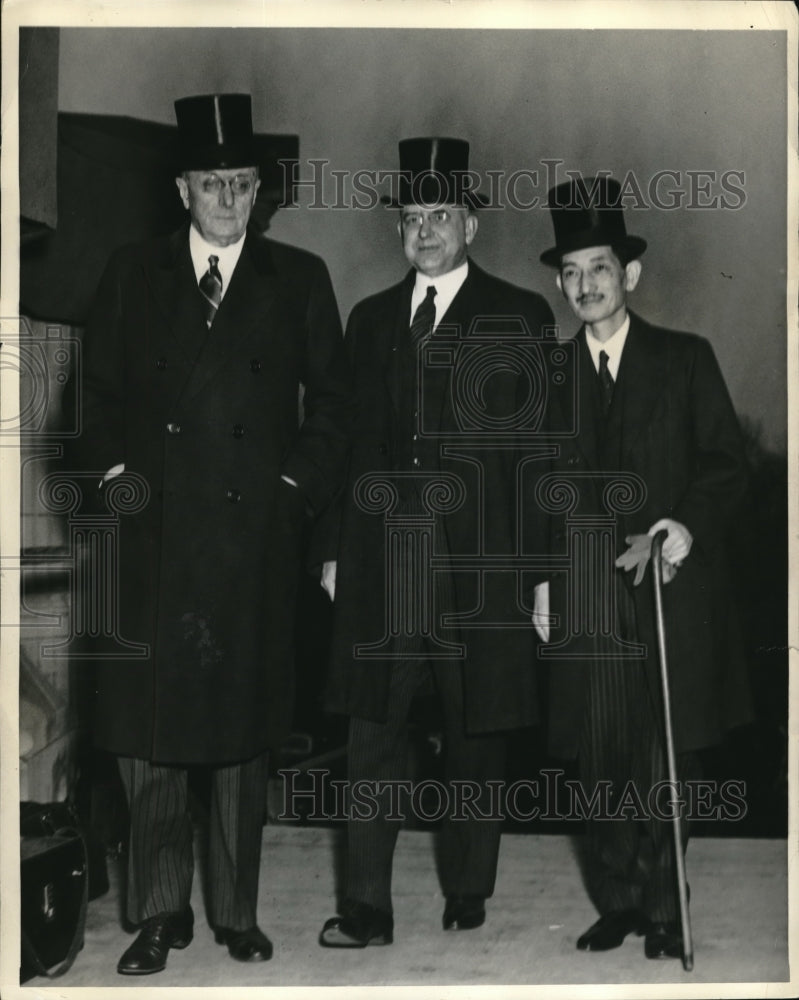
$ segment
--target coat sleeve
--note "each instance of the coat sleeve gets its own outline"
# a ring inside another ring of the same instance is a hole
[[[304,419],[297,439],[281,470],[284,475],[297,482],[314,514],[320,513],[334,498],[341,486],[349,443],[352,415],[351,381],[345,355],[339,313],[327,268],[321,260],[317,260],[312,272],[304,319],[301,376],[304,387],[303,405]]]
[[[349,440],[342,479],[342,486],[316,520],[310,537],[308,563],[310,572],[316,575],[320,570],[324,562],[337,560],[339,555],[341,524],[344,513],[346,484],[349,483],[349,468],[351,457],[351,443]],[[357,335],[359,309],[357,304],[349,318],[344,339],[347,374],[350,380],[351,392],[355,393],[353,360]]]
[[[696,338],[696,349],[690,379],[691,426],[693,435],[694,471],[688,488],[674,510],[673,517],[689,529],[697,543],[706,548],[712,548],[721,540],[742,500],[747,488],[747,467],[739,424],[724,380],[711,345],[703,338]]]
[[[548,555],[550,544],[550,516],[535,503],[535,486],[539,479],[551,470],[551,461],[545,456],[529,464],[524,481],[524,491],[525,501],[522,527],[525,553],[537,556]],[[553,384],[549,369],[549,357],[546,347],[541,356],[544,368],[542,387],[545,394],[533,444],[537,447],[546,442],[550,415],[548,403],[548,397]],[[527,319],[533,335],[544,343],[544,328],[554,328],[555,320],[549,304],[541,296],[536,296],[536,309]],[[535,587],[549,579],[550,575],[545,569],[525,572],[523,576],[523,595],[526,604],[532,607]],[[517,403],[517,410],[521,410],[525,403],[528,386],[524,379],[519,379],[520,398]]]

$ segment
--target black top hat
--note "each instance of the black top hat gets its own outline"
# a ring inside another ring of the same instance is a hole
[[[188,97],[175,101],[179,138],[179,168],[184,170],[199,169],[231,168],[257,165],[251,118],[251,97],[247,94],[213,94]]]
[[[645,251],[647,244],[643,238],[627,235],[619,183],[612,178],[600,176],[596,178],[576,178],[552,188],[549,193],[549,204],[557,245],[541,254],[539,259],[548,266],[559,267],[563,254],[595,246],[611,246],[622,251],[628,260],[635,259]]]
[[[465,205],[474,208],[487,204],[485,196],[470,191],[472,179],[469,175],[469,143],[463,139],[440,137],[419,137],[402,140],[398,143],[400,167],[399,200],[384,196],[381,201],[396,207],[409,204],[428,205],[446,204]]]

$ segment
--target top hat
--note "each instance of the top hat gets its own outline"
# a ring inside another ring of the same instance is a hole
[[[383,196],[381,202],[397,207],[410,204],[425,205],[467,205],[473,209],[487,204],[485,196],[469,191],[472,178],[468,177],[469,165],[469,143],[463,139],[440,137],[418,137],[402,140],[398,143],[400,167],[399,200]]]
[[[550,266],[559,267],[563,255],[578,250],[596,246],[611,246],[622,250],[629,259],[635,259],[645,251],[647,244],[644,239],[627,234],[621,202],[621,188],[618,182],[611,178],[601,176],[587,179],[580,177],[558,185],[549,191],[549,206],[555,234],[556,246],[540,254],[540,260]]]
[[[175,101],[179,140],[179,168],[183,170],[229,168],[257,165],[251,117],[251,97],[247,94],[213,94],[188,97]]]

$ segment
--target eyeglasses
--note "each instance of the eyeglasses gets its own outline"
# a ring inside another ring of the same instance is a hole
[[[452,218],[451,212],[446,209],[437,209],[430,211],[410,211],[401,213],[401,220],[403,226],[412,228],[419,227],[426,223],[434,227],[446,225]]]
[[[225,187],[229,185],[231,191],[234,196],[243,196],[249,194],[253,187],[255,182],[254,178],[248,175],[237,174],[231,178],[224,179],[214,174],[202,179],[201,184],[201,188],[205,194],[214,195],[218,196]]]

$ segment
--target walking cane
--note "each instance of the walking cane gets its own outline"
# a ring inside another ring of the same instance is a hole
[[[661,557],[663,541],[668,535],[668,531],[664,529],[656,533],[652,541],[651,556],[653,576],[657,634],[663,699],[668,773],[670,789],[674,841],[680,910],[680,919],[683,948],[683,966],[686,971],[693,970],[693,949],[688,902],[687,885],[681,838],[679,804],[677,793],[677,776],[670,702],[670,693],[662,597]]]

